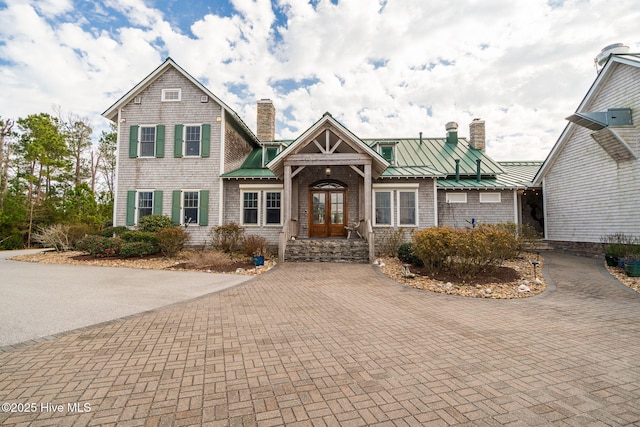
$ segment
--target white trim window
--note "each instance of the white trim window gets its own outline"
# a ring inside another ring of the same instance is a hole
[[[398,198],[398,226],[418,226],[418,188],[414,190],[397,190]]]
[[[156,126],[154,125],[146,126],[148,125],[144,125],[139,127],[138,133],[139,147],[138,146],[139,151],[138,156],[141,157],[156,157]]]
[[[446,195],[446,203],[467,203],[467,193],[465,192],[447,192]]]
[[[136,200],[135,204],[136,208],[136,213],[135,224],[138,224],[140,218],[153,214],[154,190],[136,190]]]
[[[241,204],[240,221],[241,225],[252,226],[281,226],[283,214],[282,210],[283,190],[283,186],[273,186],[249,185],[240,185],[240,194]]]
[[[164,102],[177,102],[181,101],[181,89],[179,88],[165,88],[167,89],[162,89],[161,94],[161,101]]]
[[[265,201],[265,212],[264,216],[265,220],[265,225],[282,225],[282,211],[281,207],[282,195],[282,191],[264,191]]]
[[[259,191],[241,191],[242,208],[241,225],[258,225],[259,221],[258,217],[259,207]]]
[[[479,202],[482,203],[501,203],[501,193],[499,192],[480,192],[479,197]]]
[[[379,226],[393,226],[393,203],[392,205],[393,194],[393,190],[374,190],[373,194],[374,196],[374,225]]]
[[[189,124],[184,126],[184,151],[183,155],[186,157],[198,157],[201,155],[202,133],[202,126],[199,124]]]
[[[181,217],[183,221],[182,224],[195,225],[199,225],[200,203],[200,190],[182,190],[182,208]]]

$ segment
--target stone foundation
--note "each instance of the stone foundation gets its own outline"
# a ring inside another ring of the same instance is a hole
[[[545,240],[544,242],[552,249],[561,252],[582,256],[596,258],[604,257],[603,243],[589,242],[582,242],[560,241]]]

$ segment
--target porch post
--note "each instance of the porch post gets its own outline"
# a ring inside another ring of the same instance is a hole
[[[371,220],[372,205],[372,185],[371,164],[365,164],[364,167],[364,218],[365,222],[366,222]]]
[[[291,216],[291,203],[292,197],[291,193],[292,189],[292,177],[291,179],[292,170],[291,165],[284,165],[284,195],[283,193],[284,200],[284,215],[283,220],[285,224],[290,220]]]

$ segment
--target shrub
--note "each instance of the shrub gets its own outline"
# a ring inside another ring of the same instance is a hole
[[[405,242],[400,245],[398,249],[397,255],[399,259],[405,263],[409,263],[416,266],[420,267],[424,266],[422,260],[416,256],[413,252],[413,244],[410,242]]]
[[[138,241],[132,241],[126,242],[125,240],[122,244],[119,250],[119,255],[126,258],[131,257],[141,257],[153,254],[158,253],[158,247],[150,242]]]
[[[231,264],[232,261],[228,253],[217,251],[188,251],[186,255],[185,267],[191,269],[205,269],[218,270]]]
[[[385,232],[377,237],[376,249],[378,254],[381,255],[395,256],[398,252],[400,245],[407,240],[405,237],[405,231],[402,227],[397,229],[390,229]]]
[[[0,240],[0,250],[9,250],[22,249],[24,246],[24,239],[23,235],[24,233],[18,230],[14,230],[9,234],[5,238]]]
[[[232,222],[213,228],[210,233],[212,238],[212,244],[214,248],[229,253],[235,251],[239,248],[241,239],[244,232],[243,228],[235,222]]]
[[[263,256],[268,252],[267,242],[265,238],[261,236],[248,235],[244,237],[242,246],[244,251],[245,255],[250,256],[258,255]]]
[[[124,226],[120,226],[116,227],[108,226],[110,227],[105,227],[100,233],[101,236],[106,237],[117,237],[126,232],[130,230],[128,228]]]
[[[180,227],[171,227],[160,230],[157,234],[158,246],[163,255],[170,258],[175,256],[184,249],[185,244],[189,241],[190,236],[184,228]]]
[[[33,234],[32,239],[43,246],[49,248],[49,247],[53,248],[57,251],[67,251],[72,247],[69,236],[71,227],[69,225],[61,224],[54,224],[52,225],[40,228]]]
[[[173,225],[170,218],[164,215],[152,214],[143,217],[139,219],[138,224],[138,230],[144,232],[156,232],[162,229],[172,227]]]
[[[87,253],[97,258],[113,257],[119,255],[122,244],[122,240],[118,238],[108,238],[96,235],[91,235],[82,239],[75,244],[75,249],[82,252]]]
[[[420,259],[427,270],[432,273],[438,272],[445,267],[450,254],[454,229],[449,227],[433,227],[415,232],[413,236],[413,245],[412,250],[416,257]]]
[[[158,238],[157,233],[153,232],[137,231],[132,230],[128,230],[122,233],[118,236],[125,242],[147,242],[156,245],[158,244]]]

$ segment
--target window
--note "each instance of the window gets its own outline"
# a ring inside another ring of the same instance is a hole
[[[183,214],[182,216],[183,220],[182,224],[198,224],[199,220],[199,191],[183,191]]]
[[[479,199],[480,203],[500,203],[501,201],[501,193],[499,192],[481,192],[479,196],[481,197]]]
[[[375,225],[392,225],[392,205],[391,201],[392,197],[392,191],[374,191],[375,205]]]
[[[395,159],[394,152],[394,146],[390,145],[391,146],[380,146],[380,153],[383,158],[390,163],[393,164]]]
[[[180,101],[181,99],[181,89],[179,88],[173,88],[169,89],[162,89],[162,93],[161,98],[162,102],[173,102]]]
[[[187,125],[185,128],[185,156],[200,156],[201,136],[201,129],[200,125],[193,126]]]
[[[398,199],[399,225],[417,225],[417,189],[412,191],[398,191]]]
[[[172,206],[171,217],[173,225],[198,226],[208,226],[209,190],[190,190],[173,190],[172,199]]]
[[[140,218],[153,214],[153,191],[137,191],[137,213],[136,224]]]
[[[467,193],[452,193],[448,192],[447,194],[446,192],[446,203],[467,203]]]
[[[269,185],[241,184],[240,187],[242,204],[240,213],[242,225],[248,225],[277,226],[282,224],[282,202],[283,198],[282,191],[282,186]]]
[[[139,142],[140,140],[139,155],[141,157],[155,157],[156,139],[156,128],[153,126],[141,126],[140,129]]]
[[[267,225],[280,225],[282,221],[281,220],[281,192],[265,192],[266,204],[266,210],[265,217]]]
[[[258,194],[260,194],[257,191],[253,192],[243,192],[243,204],[242,223],[250,225],[258,225]]]

